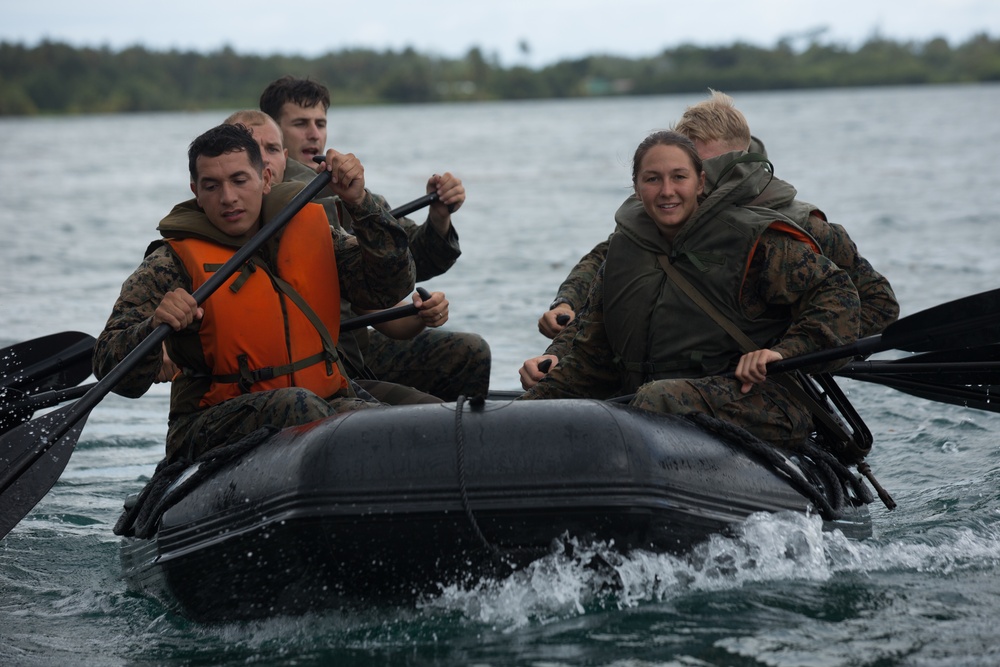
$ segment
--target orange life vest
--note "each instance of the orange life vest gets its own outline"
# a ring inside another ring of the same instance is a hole
[[[198,402],[201,407],[213,405],[245,393],[295,386],[306,388],[325,398],[347,387],[347,381],[339,371],[335,347],[339,333],[340,317],[340,296],[335,254],[330,227],[322,207],[316,204],[307,204],[286,226],[278,243],[276,267],[269,267],[257,254],[203,303],[204,316],[200,324],[199,335],[204,357],[212,377],[211,386]],[[198,288],[235,253],[235,249],[197,238],[167,240],[191,277],[193,290]]]

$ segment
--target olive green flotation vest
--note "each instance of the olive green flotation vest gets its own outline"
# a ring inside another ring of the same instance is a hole
[[[773,226],[805,239],[809,237],[789,219],[768,209],[732,205],[756,198],[771,179],[765,164],[752,160],[737,163],[727,169],[723,184],[716,185],[671,243],[664,239],[636,196],[625,201],[616,214],[617,229],[610,242],[604,278],[604,315],[608,338],[625,379],[626,389],[634,390],[649,380],[712,375],[731,369],[742,353],[739,344],[669,278],[659,263],[658,256],[666,256],[672,264],[719,311],[760,347],[767,347],[782,335],[791,322],[789,309],[774,309],[751,319],[741,309],[740,296],[749,260],[762,234]]]

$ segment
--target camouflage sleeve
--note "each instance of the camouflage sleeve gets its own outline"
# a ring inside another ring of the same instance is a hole
[[[899,305],[888,280],[874,269],[872,265],[858,252],[856,245],[842,225],[827,222],[823,217],[812,215],[809,220],[812,226],[810,230],[822,248],[823,254],[847,272],[857,289],[861,303],[860,325],[860,336],[864,337],[879,333],[899,317]]]
[[[586,307],[578,314],[576,335],[571,338],[565,355],[561,356],[558,364],[537,384],[520,397],[525,399],[576,398],[580,397],[607,398],[613,395],[620,386],[621,379],[614,363],[613,355],[604,325],[603,298],[603,271],[599,271],[586,301]]]
[[[444,237],[437,233],[427,221],[420,225],[408,217],[396,218],[400,226],[406,231],[416,271],[416,280],[419,282],[431,279],[448,271],[456,262],[461,253],[458,236],[453,224],[450,226],[448,235]],[[390,204],[380,195],[373,195],[378,203],[387,210],[391,210]]]
[[[545,355],[553,355],[561,359],[568,353],[573,338],[579,330],[582,312],[586,308],[586,304],[573,320],[561,331],[554,338],[544,352]]]
[[[393,218],[371,196],[367,196],[358,207],[343,203],[353,220],[353,236],[334,233],[341,293],[342,298],[363,309],[382,309],[394,306],[409,295],[415,284],[415,272],[406,234]]]
[[[769,309],[788,308],[793,322],[778,342],[769,348],[788,358],[823,349],[848,344],[858,339],[860,304],[857,292],[847,273],[826,256],[816,253],[807,245],[781,233],[768,230],[763,235],[751,261],[745,285],[754,286],[741,295],[747,314],[760,314]]]
[[[191,292],[190,281],[176,263],[173,256],[165,246],[160,246],[146,257],[140,265],[124,283],[104,329],[97,339],[93,357],[93,371],[98,379],[103,378],[146,338],[153,332],[152,315],[166,293],[180,287]],[[112,391],[126,397],[136,398],[144,394],[154,382],[161,366],[162,356],[158,347],[118,383]]]
[[[416,281],[423,281],[431,279],[448,271],[456,262],[461,253],[458,234],[453,225],[449,226],[449,231],[446,237],[442,237],[428,222],[418,225],[406,218],[398,219],[402,226],[404,220],[410,224],[406,228],[416,269]]]
[[[609,241],[605,240],[596,246],[579,260],[559,287],[554,302],[565,302],[575,311],[582,308],[596,276],[607,255]]]
[[[444,273],[454,265],[461,254],[458,235],[452,224],[447,237],[442,237],[426,222],[420,225],[408,217],[402,217],[395,220],[406,233],[416,272],[416,282],[425,281]],[[335,221],[349,232],[353,233],[354,221],[339,198],[332,197],[317,201],[323,204],[331,221]],[[388,212],[391,208],[383,196],[372,193],[374,201]]]

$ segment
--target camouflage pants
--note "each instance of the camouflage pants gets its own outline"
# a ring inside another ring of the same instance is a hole
[[[293,387],[246,394],[205,409],[173,419],[169,425],[167,437],[167,458],[172,460],[181,457],[193,459],[212,448],[235,443],[265,425],[273,425],[281,428],[308,423],[337,413],[360,409],[384,407],[380,402],[370,399],[336,397],[326,400],[306,389]]]
[[[442,403],[442,399],[436,397],[407,386],[375,380],[358,379],[353,381],[357,387],[368,393],[374,399],[385,404],[394,406],[436,403]]]
[[[426,329],[411,340],[392,339],[376,331],[370,331],[370,345],[364,354],[367,365],[380,380],[412,387],[447,401],[455,401],[459,395],[485,397],[489,387],[491,367],[491,352],[488,344],[479,334],[456,332],[439,329]]]
[[[747,394],[741,394],[739,381],[720,377],[708,377],[697,379],[681,379],[653,381],[640,387],[630,405],[655,412],[677,414],[700,412],[740,426],[764,441],[786,447],[802,442],[814,430],[811,414],[792,399],[786,389],[773,382],[754,385]]]

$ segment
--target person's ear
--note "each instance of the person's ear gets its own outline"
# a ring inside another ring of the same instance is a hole
[[[269,167],[263,170],[262,175],[263,185],[262,194],[266,195],[270,193],[272,181],[272,173]]]

